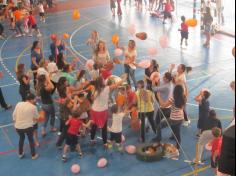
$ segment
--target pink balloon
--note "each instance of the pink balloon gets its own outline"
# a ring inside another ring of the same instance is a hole
[[[128,28],[128,32],[132,35],[134,35],[136,32],[136,28],[134,24],[132,26],[131,24]]]
[[[141,68],[146,69],[150,67],[151,65],[151,61],[149,60],[143,60],[137,65]]]
[[[157,83],[161,80],[160,79],[161,76],[159,72],[156,72],[152,73],[152,74],[150,78],[153,82]]]
[[[167,48],[169,44],[169,40],[167,36],[164,35],[160,37],[159,42],[161,47],[163,48]]]
[[[91,59],[87,61],[86,64],[86,68],[89,70],[93,70],[93,67],[95,63],[93,63],[95,62]]]
[[[117,57],[119,57],[123,55],[123,50],[118,48],[116,49],[115,50],[114,55]]]
[[[77,174],[80,173],[81,168],[80,167],[78,164],[75,164],[71,166],[71,171],[73,174]]]
[[[148,54],[152,56],[153,56],[157,55],[158,51],[157,52],[157,48],[149,48],[148,50]]]
[[[107,159],[103,158],[102,158],[98,161],[97,166],[99,168],[105,168],[106,167],[108,163]]]
[[[206,143],[205,149],[208,151],[212,151],[212,141],[210,141],[207,145]]]
[[[125,148],[127,153],[132,155],[136,153],[136,147],[132,145],[130,145]]]

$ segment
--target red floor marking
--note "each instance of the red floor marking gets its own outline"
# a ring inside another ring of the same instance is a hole
[[[18,151],[16,150],[11,150],[4,152],[0,152],[0,155],[5,155],[13,153],[16,153]]]

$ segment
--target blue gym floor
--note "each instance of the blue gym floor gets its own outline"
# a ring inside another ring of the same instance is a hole
[[[135,8],[127,8],[124,12],[123,18],[112,18],[110,13],[109,6],[100,6],[81,10],[81,19],[78,21],[72,21],[71,16],[72,12],[63,12],[47,15],[47,24],[40,24],[40,28],[44,36],[43,41],[45,56],[49,55],[48,51],[50,40],[49,36],[53,33],[63,34],[64,32],[71,34],[71,40],[67,41],[68,45],[76,54],[80,58],[82,63],[87,59],[91,58],[91,50],[85,43],[89,36],[90,31],[95,29],[99,32],[102,39],[106,40],[111,54],[114,52],[114,47],[111,42],[111,35],[118,34],[123,45],[127,45],[128,40],[133,38],[128,32],[127,28],[131,24],[135,24],[139,32],[146,31],[149,35],[147,41],[141,41],[136,39],[139,60],[150,58],[156,59],[159,63],[161,67],[161,72],[165,71],[170,63],[182,63],[193,67],[193,72],[188,75],[188,81],[190,92],[188,108],[188,113],[192,121],[191,127],[187,128],[183,127],[182,133],[183,139],[183,149],[189,158],[185,158],[182,153],[178,161],[164,159],[156,163],[146,163],[138,161],[135,156],[131,156],[126,154],[121,154],[116,151],[111,150],[105,151],[99,143],[94,149],[88,145],[88,139],[81,140],[82,148],[85,154],[84,159],[78,159],[75,153],[70,153],[70,160],[65,164],[61,162],[61,152],[55,148],[56,134],[50,134],[44,139],[40,138],[41,145],[37,150],[40,155],[39,159],[35,161],[31,160],[28,147],[26,147],[26,158],[22,160],[18,159],[17,153],[18,137],[12,125],[12,111],[7,111],[0,110],[0,175],[13,176],[67,176],[72,175],[70,172],[70,166],[76,163],[80,164],[82,170],[79,175],[88,176],[155,176],[180,176],[192,171],[189,165],[183,160],[189,160],[194,158],[196,140],[195,136],[197,129],[198,108],[194,102],[194,98],[202,88],[209,88],[212,93],[211,104],[217,111],[220,119],[222,119],[224,127],[228,125],[233,116],[232,109],[234,105],[235,98],[229,87],[230,82],[235,79],[235,61],[231,53],[232,48],[235,44],[235,39],[220,35],[216,35],[212,40],[212,45],[210,49],[203,48],[202,45],[204,38],[199,32],[199,28],[193,29],[190,32],[189,48],[181,50],[179,45],[180,35],[178,31],[179,25],[179,20],[174,24],[163,27],[162,22],[155,18],[151,18],[148,13],[136,12]],[[31,45],[34,39],[28,37],[19,39],[13,38],[9,32],[9,38],[5,41],[0,41],[0,71],[4,72],[4,78],[0,80],[0,84],[8,103],[15,105],[20,99],[18,92],[18,86],[15,79],[14,69],[17,57],[22,53],[23,55],[20,62],[29,66],[30,62],[30,54],[29,50],[22,52],[26,48]],[[124,132],[126,139],[126,145],[131,144],[138,144],[139,138],[139,133],[134,133],[128,127],[128,123],[126,123]],[[169,48],[162,49],[159,45],[159,37],[163,35],[168,35],[170,42]],[[109,162],[108,166],[104,169],[99,169],[95,166],[100,157],[106,157]],[[151,47],[158,47],[158,53],[157,57],[148,56],[147,49]],[[200,176],[213,176],[211,169],[207,169],[198,174]],[[123,69],[119,66],[114,69],[114,74],[118,75],[122,73]],[[142,79],[143,75],[143,70],[138,70],[136,74],[137,78]],[[164,131],[164,138],[167,140],[170,135],[169,129]],[[207,159],[204,167],[209,165],[209,152],[203,157]],[[150,139],[154,136],[150,132],[147,137]],[[72,54],[68,54],[68,58],[72,58]]]

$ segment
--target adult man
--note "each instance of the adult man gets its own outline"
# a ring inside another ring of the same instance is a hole
[[[12,108],[12,106],[7,104],[6,103],[4,98],[3,95],[1,88],[0,86],[0,103],[1,107],[5,109],[6,110],[8,110]],[[4,77],[3,76],[3,74],[1,71],[0,73],[0,78]]]
[[[34,138],[33,140],[34,127],[38,117],[39,117],[38,111],[36,106],[34,105],[36,104],[35,100],[36,96],[30,93],[26,97],[26,102],[21,102],[17,104],[15,109],[13,113],[13,122],[17,132],[20,138],[19,141],[19,157],[21,160],[24,156],[24,148],[23,150],[24,145],[25,135],[27,135],[29,142],[31,151],[32,159],[33,160],[37,159],[38,158],[38,154],[36,154],[35,149]]]

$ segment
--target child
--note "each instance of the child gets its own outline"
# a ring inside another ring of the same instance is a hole
[[[111,133],[111,137],[110,139],[112,143],[114,142],[116,143],[118,147],[120,147],[122,142],[122,135],[123,125],[122,123],[125,116],[128,115],[129,112],[125,111],[127,112],[119,112],[119,107],[117,105],[113,105],[112,110],[111,108],[112,114],[112,126],[109,128],[108,129]]]
[[[38,33],[37,36],[37,37],[41,37],[42,35],[40,32],[39,28],[38,30],[37,22],[36,18],[33,16],[33,12],[31,10],[29,13],[29,22],[30,30],[29,37],[32,37],[33,35],[32,30],[36,31]]]
[[[76,149],[80,157],[83,157],[83,154],[80,145],[78,141],[78,136],[77,136],[82,126],[88,128],[90,124],[90,121],[86,126],[80,119],[81,113],[77,111],[75,112],[73,112],[71,117],[70,118],[66,123],[66,125],[68,125],[67,135],[66,138],[66,143],[64,147],[63,152],[62,161],[65,162],[67,161],[67,153],[69,149],[70,146],[76,146]]]
[[[100,39],[99,38],[99,33],[95,30],[91,32],[90,37],[87,42],[87,45],[92,47],[93,50],[95,50]]]
[[[112,13],[113,17],[115,17],[115,12],[116,6],[115,1],[117,0],[110,0],[110,6]]]
[[[95,80],[99,77],[100,73],[100,72],[97,64],[94,64],[93,68],[94,69],[89,72],[92,82],[93,81]]]
[[[199,93],[199,95],[195,97],[195,100],[198,104],[199,102],[199,117],[198,124],[199,134],[198,132],[197,137],[201,137],[200,136],[202,132],[203,127],[204,129],[205,122],[209,115],[210,110],[210,106],[209,99],[211,95],[211,94],[208,90],[204,89]]]
[[[214,137],[214,138],[212,142],[212,150],[211,163],[211,167],[213,168],[215,175],[217,175],[218,165],[219,158],[221,153],[222,141],[222,132],[220,128],[214,128],[212,129],[212,133]]]
[[[117,11],[118,16],[122,16],[121,2],[121,0],[117,0],[118,8],[118,13]]]
[[[166,19],[171,19],[172,24],[173,23],[173,19],[172,14],[173,8],[172,4],[170,0],[167,0],[166,5],[165,3],[164,17],[163,24],[167,24],[165,23]]]
[[[188,34],[189,36],[188,25],[186,24],[186,20],[185,16],[182,16],[181,19],[182,23],[181,24],[181,30],[180,28],[181,36],[181,44],[180,44],[182,48],[183,41],[185,38],[185,45],[188,46]]]
[[[41,20],[44,24],[46,21],[45,16],[45,12],[43,2],[41,1],[39,1],[38,7],[40,19],[40,22]]]

